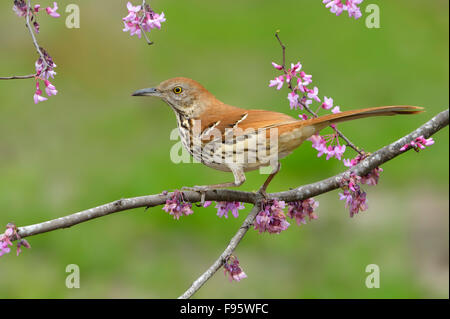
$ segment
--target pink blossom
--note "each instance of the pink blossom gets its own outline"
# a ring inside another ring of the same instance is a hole
[[[434,144],[436,142],[431,138],[425,139],[423,135],[421,135],[414,140],[409,143],[406,144],[400,148],[400,151],[405,151],[411,148],[418,152],[419,151],[426,148],[426,146],[430,146]]]
[[[174,219],[178,219],[182,216],[187,216],[193,214],[192,205],[191,203],[184,202],[184,200],[181,192],[177,190],[175,190],[173,196],[167,200],[165,205],[162,209],[174,217]]]
[[[373,185],[371,186],[377,185],[380,177],[380,173],[383,172],[383,169],[379,167],[378,167],[374,169],[371,172],[365,176],[362,176],[361,179],[361,183],[364,184],[369,185]]]
[[[140,10],[141,12],[141,5],[133,6],[134,5],[130,2],[127,3],[127,8],[130,14],[134,14],[133,19]]]
[[[288,216],[293,219],[295,218],[298,225],[306,224],[306,217],[309,217],[309,220],[316,219],[318,218],[314,211],[319,205],[319,202],[317,202],[312,198],[301,201],[291,202],[288,203]]]
[[[308,90],[308,95],[307,93],[308,98],[316,100],[317,102],[321,102],[320,98],[318,97],[319,89],[316,87],[315,86],[313,90]]]
[[[205,206],[205,208],[210,206],[212,203],[212,201],[205,201],[203,205],[204,208]]]
[[[46,10],[47,14],[55,18],[61,17],[60,16],[60,14],[56,12],[58,8],[57,2],[54,2],[53,4],[53,8],[49,7],[46,8]]]
[[[359,19],[362,15],[362,14],[359,7],[357,6],[364,0],[347,0],[346,5],[346,10],[348,11],[349,17],[354,17],[355,19]]]
[[[273,200],[266,203],[262,204],[262,209],[255,218],[254,229],[259,231],[260,233],[265,232],[274,233],[278,234],[282,231],[287,229],[290,224],[286,220],[286,216],[283,211],[286,202],[282,201]]]
[[[36,76],[42,78],[46,79],[53,78],[57,74],[54,70],[55,67],[57,67],[53,60],[47,52],[41,48],[41,50],[43,53],[46,60],[47,66],[45,67],[42,59],[40,56],[38,59],[35,63],[36,72]]]
[[[18,257],[22,250],[21,249],[22,245],[23,246],[29,249],[31,248],[31,246],[26,239],[20,239],[17,244],[17,249],[16,254]]]
[[[300,72],[301,68],[302,68],[302,64],[299,62],[298,62],[294,65],[292,62],[291,65],[291,70],[290,68],[291,73],[295,75],[299,72]]]
[[[329,98],[325,96],[324,98],[324,102],[321,106],[322,108],[327,110],[333,107],[333,99],[331,97]]]
[[[55,86],[51,84],[48,80],[45,80],[45,84],[46,88],[45,89],[48,96],[56,95],[58,92],[55,87]]]
[[[0,257],[5,254],[9,253],[11,250],[9,246],[13,246],[12,240],[18,239],[17,248],[17,255],[21,252],[20,246],[24,246],[27,248],[31,248],[30,244],[24,239],[21,239],[16,226],[11,223],[6,224],[6,229],[4,233],[0,235]]]
[[[152,12],[147,12],[146,15],[146,19],[143,24],[144,30],[148,32],[152,29],[156,28],[161,29],[161,23],[166,21],[163,11],[160,15],[156,13]]]
[[[34,29],[36,33],[39,33],[40,29],[40,26],[38,22],[36,21],[34,21],[33,24]]]
[[[289,99],[291,109],[295,108],[296,109],[299,105],[298,98],[299,100],[299,95],[294,92],[296,91],[293,91],[289,93],[287,99],[288,97],[288,101]]]
[[[247,278],[247,276],[244,271],[243,271],[239,265],[239,262],[236,256],[230,255],[226,260],[224,263],[224,271],[225,277],[228,273],[230,282],[234,280],[239,281],[245,278]]]
[[[277,64],[274,62],[272,62],[272,66],[276,69],[278,70],[282,70],[282,66]]]
[[[352,167],[353,165],[352,160],[348,159],[344,159],[343,162],[346,167]]]
[[[344,6],[341,1],[342,0],[323,0],[323,3],[327,5],[325,6],[330,9],[330,11],[338,16],[344,11]]]
[[[326,159],[327,161],[336,155],[335,152],[335,147],[334,147],[330,145],[329,147],[328,145],[326,152],[325,151],[326,156]],[[321,153],[320,155],[322,155]]]
[[[324,138],[320,135],[316,134],[313,134],[308,140],[312,142],[312,147],[319,150],[320,149],[326,144],[326,142]]]
[[[323,155],[328,153],[328,149],[326,145],[326,140],[321,136],[317,134],[313,135],[307,140],[310,140],[312,143],[312,147],[316,149],[318,152],[317,158]]]
[[[339,160],[341,160],[341,158],[344,153],[346,149],[346,145],[341,145],[343,146],[335,146],[334,149],[334,156]]]
[[[10,252],[10,248],[8,247],[8,243],[6,241],[2,240],[1,236],[0,239],[0,257]]]
[[[377,185],[380,177],[380,173],[383,172],[383,168],[377,167],[370,172],[366,175],[365,176],[361,176],[359,181],[363,184],[370,185]],[[352,167],[358,164],[368,156],[366,155],[359,155],[352,159],[344,159],[343,162],[346,167]]]
[[[36,81],[36,90],[34,96],[33,95],[34,103],[36,104],[43,101],[47,100],[47,98],[42,96],[42,91],[40,90],[40,86],[38,81]]]
[[[280,90],[282,87],[284,83],[284,76],[279,76],[274,79],[275,80],[270,80],[269,87],[277,86],[277,90]]]
[[[307,74],[303,71],[301,71],[300,74],[300,78],[298,80],[302,85],[306,86],[312,83],[312,75],[309,75]]]
[[[15,0],[14,3],[13,10],[19,17],[23,17],[27,15],[27,11],[28,7],[24,0]]]
[[[126,22],[124,22],[125,27],[124,27],[123,31],[125,32],[130,31],[130,34],[131,36],[136,35],[140,38],[141,38],[141,32],[142,32],[140,28],[138,23]]]
[[[352,173],[349,178],[341,182],[341,188],[345,191],[339,194],[341,200],[345,200],[346,204],[345,207],[349,209],[350,213],[350,217],[352,217],[360,211],[364,211],[368,209],[366,194],[367,193],[363,192],[358,184],[361,180],[361,178],[353,173]]]
[[[354,17],[355,19],[359,19],[362,15],[360,8],[358,7],[362,2],[364,0],[347,0],[344,5],[342,1],[343,0],[324,0],[322,1],[325,5],[326,3],[326,8],[329,8],[331,12],[339,16],[343,11],[347,11],[349,15],[349,17]]]
[[[124,23],[124,32],[130,32],[130,36],[137,35],[140,39],[142,35],[142,31],[149,32],[153,29],[161,29],[161,23],[165,22],[166,20],[164,13],[158,14],[155,12],[147,5],[143,7],[142,5],[133,6],[131,2],[127,2],[128,15],[122,19]]]
[[[292,78],[296,77],[299,74],[297,74],[300,70],[302,67],[301,63],[299,62],[298,62],[295,64],[291,63],[291,68],[286,71],[286,82],[290,82]]]
[[[242,203],[238,202],[217,202],[216,206],[214,207],[218,209],[217,216],[221,217],[225,216],[225,218],[228,218],[228,212],[231,211],[233,216],[238,219],[239,214],[238,210],[244,209],[245,207]]]
[[[334,114],[341,113],[340,107],[338,106],[336,106],[330,111]]]
[[[301,120],[307,120],[308,118],[309,117],[305,114],[300,114],[298,115]]]

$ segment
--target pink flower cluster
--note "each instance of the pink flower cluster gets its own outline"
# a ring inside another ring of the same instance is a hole
[[[345,191],[339,194],[341,200],[345,200],[345,207],[349,209],[350,213],[350,217],[352,217],[360,211],[364,211],[368,208],[366,196],[366,193],[362,191],[359,185],[358,185],[361,181],[361,177],[356,175],[352,173],[349,179],[343,180],[341,184],[341,188]]]
[[[414,141],[410,141],[412,142],[406,144],[400,148],[401,151],[405,151],[411,148],[412,148],[417,152],[418,152],[422,149],[424,149],[427,147],[425,146],[430,146],[434,144],[436,142],[432,139],[434,138],[425,139],[422,134],[422,136],[417,137]]]
[[[45,91],[48,97],[58,94],[58,92],[53,84],[49,82],[49,77],[53,78],[56,73],[53,69],[57,66],[53,61],[52,57],[41,47],[39,49],[42,54],[35,63],[36,75],[35,73],[36,89],[33,98],[35,104],[47,100],[48,98],[43,96],[43,93],[40,86],[40,81],[44,82],[45,86]],[[35,33],[39,33],[40,27],[36,17],[41,8],[39,4],[29,8],[25,1],[26,0],[15,0],[13,8],[14,12],[20,17],[25,17],[28,13],[33,24]],[[59,7],[55,1],[52,7],[47,7],[45,10],[47,14],[55,18],[61,17],[57,11]]]
[[[239,262],[236,256],[230,255],[224,263],[224,272],[225,276],[229,275],[229,278],[230,282],[234,280],[239,281],[245,278],[247,278],[247,276],[244,271],[243,271],[239,265]]]
[[[318,95],[318,90],[317,86],[312,89],[307,86],[312,83],[312,75],[307,74],[302,70],[302,65],[299,61],[295,64],[291,64],[291,68],[285,70],[284,66],[276,64],[275,62],[272,62],[272,66],[276,69],[284,72],[284,74],[277,77],[269,82],[269,87],[274,87],[278,90],[282,89],[284,82],[288,85],[291,90],[287,97],[289,101],[291,109],[295,109],[299,108],[302,110],[304,104],[308,105],[312,103],[312,100],[321,101]],[[304,96],[300,99],[299,95],[300,91]]]
[[[272,62],[272,66],[276,69],[284,72],[284,74],[276,77],[275,79],[269,81],[269,87],[276,87],[277,91],[282,88],[284,83],[286,83],[291,91],[287,97],[289,101],[291,109],[298,109],[303,110],[304,106],[308,106],[314,102],[314,101],[320,103],[322,102],[319,96],[319,90],[317,86],[313,88],[308,87],[312,82],[312,75],[306,74],[302,69],[302,65],[299,61],[295,64],[291,64],[291,68],[287,69],[283,66]],[[333,106],[333,98],[324,97],[324,101],[321,105],[321,107],[327,110],[331,109]],[[340,112],[338,105],[331,111],[334,113]],[[301,116],[301,118],[306,119]]]
[[[360,183],[368,185],[373,185],[371,186],[377,185],[380,177],[380,173],[383,172],[383,169],[379,167],[374,168],[369,174],[360,177]],[[359,155],[353,159],[349,160],[350,159],[344,159],[343,161],[344,165],[348,167],[352,167],[356,165],[361,162],[361,161],[367,157],[367,155]]]
[[[310,198],[305,200],[293,202],[288,202],[288,214],[287,214],[290,218],[295,219],[298,225],[306,224],[306,216],[309,220],[318,219],[317,215],[314,213],[315,209],[319,206],[319,202],[316,201],[312,198]]]
[[[316,134],[307,139],[312,142],[312,147],[316,149],[318,152],[317,158],[325,154],[326,156],[326,161],[333,157],[339,160],[341,160],[344,153],[346,149],[346,145],[340,145],[339,140],[337,133],[332,134],[323,136]],[[334,142],[337,145],[333,145]]]
[[[17,227],[14,224],[10,223],[6,225],[6,232],[5,230],[4,234],[0,235],[0,257],[10,252],[10,247],[8,246],[13,246],[12,239],[17,239],[18,240],[17,244],[17,248],[16,252],[17,256],[21,253],[21,247],[23,246],[27,248],[31,248],[30,244],[24,239],[21,239],[17,231]]]
[[[286,220],[286,216],[283,210],[285,207],[285,201],[272,200],[262,204],[262,209],[256,217],[254,225],[254,229],[259,231],[259,233],[268,232],[272,234],[274,233],[278,234],[282,231],[286,230],[290,224]]]
[[[46,95],[50,97],[57,94],[58,92],[53,84],[47,79],[52,78],[57,74],[53,69],[57,66],[53,61],[52,57],[42,48],[40,49],[44,57],[45,58],[39,57],[35,64],[36,72],[35,81],[36,79],[36,90],[34,96],[33,96],[35,104],[49,99],[43,96],[42,95],[42,91],[40,87],[40,81],[44,82]]]
[[[349,12],[348,13],[349,17],[352,17],[356,19],[359,19],[362,15],[361,11],[359,7],[363,0],[346,0],[344,5],[343,0],[323,0],[322,2],[327,5],[325,6],[330,9],[330,11],[338,16],[342,14],[345,11]]]
[[[131,2],[127,2],[128,15],[122,19],[125,26],[123,30],[125,32],[129,31],[131,36],[136,35],[141,39],[142,32],[149,32],[153,29],[161,29],[161,23],[166,21],[163,11],[160,15],[154,12],[149,5],[143,5],[133,6]]]
[[[269,87],[275,87],[279,90],[282,88],[284,83],[286,83],[291,92],[289,92],[287,97],[291,109],[298,109],[302,110],[306,107],[310,112],[310,107],[314,102],[319,103],[317,110],[321,109],[328,110],[334,114],[342,112],[339,106],[335,106],[333,98],[324,96],[323,101],[319,96],[319,90],[317,86],[310,88],[309,86],[312,82],[312,75],[306,74],[302,69],[302,63],[291,64],[291,68],[287,69],[282,65],[279,65],[272,61],[272,66],[276,69],[284,72],[284,74],[277,77],[269,82]],[[326,137],[316,135],[308,139],[313,142],[312,147],[318,151],[318,158],[326,153],[326,160],[334,157],[340,160],[347,146],[339,144],[339,138],[336,132]],[[298,114],[303,121],[309,118],[306,114]],[[333,128],[337,127],[334,124]]]
[[[25,17],[27,14],[28,10],[28,6],[25,1],[26,0],[14,0],[13,11],[20,17]],[[29,11],[30,21],[34,22],[33,23],[34,29],[36,33],[39,33],[40,26],[36,18],[36,14],[40,11],[41,7],[39,4],[38,4],[31,8],[30,6]],[[56,2],[53,3],[53,8],[48,6],[45,10],[49,16],[56,18],[60,17],[60,14],[56,11],[58,10],[58,6]]]
[[[242,203],[238,202],[225,202],[221,201],[223,202],[217,202],[215,208],[217,208],[217,216],[221,217],[225,216],[225,218],[228,218],[228,212],[230,212],[231,210],[232,215],[236,218],[238,218],[239,214],[238,210],[244,209],[245,207]]]
[[[178,219],[182,216],[186,216],[190,215],[194,213],[192,209],[192,204],[184,201],[182,192],[175,190],[173,196],[169,199],[167,200],[165,205],[162,209],[174,217],[174,219],[180,220]]]

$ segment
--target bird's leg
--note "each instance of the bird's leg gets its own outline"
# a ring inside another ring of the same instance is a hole
[[[242,168],[231,168],[231,170],[234,176],[235,180],[234,182],[223,183],[219,184],[207,185],[188,187],[183,187],[182,190],[187,190],[199,192],[202,194],[202,202],[201,202],[203,205],[205,198],[205,194],[207,191],[216,189],[220,188],[237,187],[242,185],[245,181],[246,180],[244,172]]]
[[[281,163],[277,161],[277,165],[275,169],[274,167],[274,170],[269,176],[259,190],[258,193],[262,194],[267,200],[267,195],[266,190],[268,186],[274,177],[279,171],[281,167]]]

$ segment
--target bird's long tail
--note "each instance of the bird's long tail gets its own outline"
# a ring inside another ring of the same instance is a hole
[[[302,126],[315,126],[316,132],[330,125],[342,122],[361,118],[377,116],[387,116],[401,114],[414,114],[423,112],[423,108],[414,106],[384,106],[380,107],[367,108],[356,110],[346,111],[339,113],[322,116],[304,121],[302,121]]]

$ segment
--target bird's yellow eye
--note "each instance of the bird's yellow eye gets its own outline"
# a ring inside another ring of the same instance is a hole
[[[173,88],[173,92],[176,94],[180,94],[183,90],[180,86],[176,86],[178,87]]]

